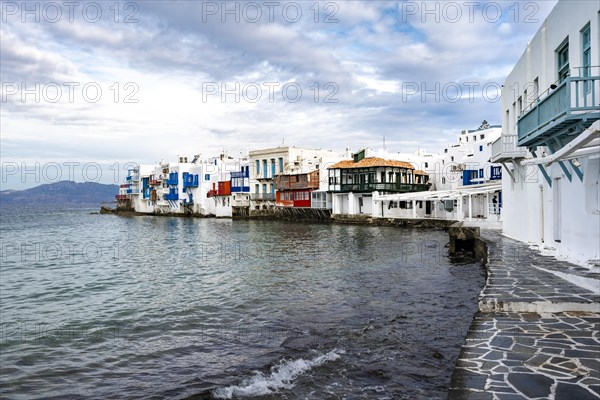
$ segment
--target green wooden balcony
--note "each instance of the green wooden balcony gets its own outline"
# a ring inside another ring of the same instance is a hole
[[[567,133],[578,124],[581,131],[600,118],[599,96],[600,76],[574,77],[568,77],[553,90],[537,99],[519,118],[517,123],[518,137],[518,146],[525,146],[530,147],[542,145],[549,140]]]
[[[430,186],[429,184],[416,184],[394,183],[359,183],[355,184],[341,184],[339,192],[372,192],[376,191],[395,192],[409,192],[428,191]]]

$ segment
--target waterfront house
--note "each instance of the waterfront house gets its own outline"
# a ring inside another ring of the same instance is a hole
[[[404,161],[392,160],[369,156],[370,149],[365,149],[353,154],[352,160],[344,160],[334,164],[328,168],[328,189],[332,194],[332,214],[355,215],[360,214],[371,215],[373,210],[373,193],[397,193],[421,191],[429,190],[428,175],[420,170],[417,174],[413,165]]]
[[[232,216],[247,216],[250,205],[250,168],[246,159],[244,159],[240,164],[239,170],[231,172],[230,188],[231,192],[231,198]]]
[[[218,157],[214,157],[201,161],[200,156],[196,156],[190,161],[185,157],[179,157],[177,162],[168,162],[162,161],[157,164],[150,164],[140,165],[130,169],[123,185],[125,193],[120,193],[117,200],[122,204],[128,203],[137,212],[151,214],[185,214],[227,216],[231,216],[231,200],[225,192],[230,190],[230,172],[240,168],[240,161],[222,154]]]
[[[389,157],[400,158],[423,170],[413,172],[417,178],[419,174],[426,174],[431,187],[429,191],[385,193],[379,192],[373,194],[372,203],[372,216],[377,218],[438,219],[466,221],[488,227],[501,227],[502,190],[501,185],[501,165],[490,162],[492,143],[501,135],[501,127],[490,125],[484,120],[478,128],[459,132],[456,143],[446,146],[440,153],[428,153],[422,149],[413,154],[405,154],[377,153]]]
[[[600,171],[600,134],[599,130],[600,108],[600,45],[599,20],[600,4],[596,1],[559,1],[530,42],[504,83],[502,92],[503,128],[502,136],[493,145],[492,161],[502,164],[507,178],[503,180],[504,234],[512,238],[538,246],[555,255],[583,265],[598,264],[600,235],[599,177]]]
[[[320,184],[320,172],[318,169],[310,172],[295,174],[282,174],[276,175],[274,180],[276,192],[276,205],[286,207],[311,207],[311,192],[319,188]]]
[[[341,158],[331,150],[299,148],[290,146],[249,151],[251,169],[250,178],[250,214],[258,213],[262,210],[271,210],[278,206],[312,207],[317,208],[325,208],[332,202],[328,199],[326,181],[325,181],[327,166]],[[278,184],[282,192],[279,197],[277,196]],[[318,170],[318,174],[313,173]]]

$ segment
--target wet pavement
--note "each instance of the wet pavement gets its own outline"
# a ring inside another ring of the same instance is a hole
[[[600,287],[597,273],[541,254],[521,243],[501,236],[498,231],[482,231],[481,236],[488,244],[488,282],[480,296],[479,309],[470,328],[454,371],[448,399],[600,399]],[[590,290],[571,283],[582,279]],[[561,278],[559,274],[565,274],[569,281]]]

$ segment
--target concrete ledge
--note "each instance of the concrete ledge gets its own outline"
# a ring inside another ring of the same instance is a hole
[[[599,303],[563,302],[535,301],[534,302],[526,301],[504,301],[496,299],[480,299],[478,302],[478,308],[480,312],[486,313],[505,312],[528,313],[549,313],[572,312],[598,312],[599,308]]]

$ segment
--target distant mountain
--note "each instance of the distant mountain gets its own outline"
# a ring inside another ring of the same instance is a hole
[[[37,204],[46,205],[99,204],[103,202],[110,202],[114,200],[114,196],[119,193],[119,185],[114,185],[102,184],[91,182],[78,183],[71,181],[62,181],[50,184],[45,184],[32,188],[24,190],[8,190],[0,191],[0,204],[5,205],[11,204],[30,205]]]

